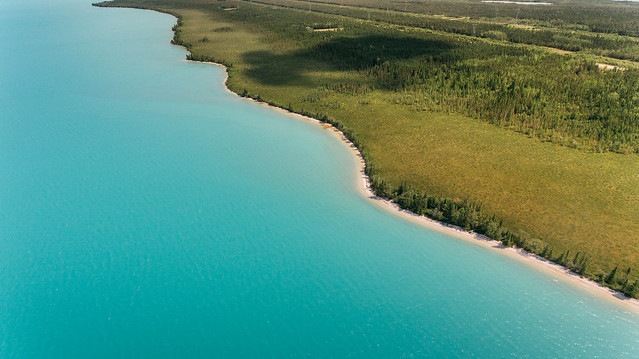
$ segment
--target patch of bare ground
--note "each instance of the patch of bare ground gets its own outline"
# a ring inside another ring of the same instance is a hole
[[[601,69],[608,70],[612,70],[625,71],[628,69],[626,68],[608,64],[598,63],[597,62],[597,66]]]

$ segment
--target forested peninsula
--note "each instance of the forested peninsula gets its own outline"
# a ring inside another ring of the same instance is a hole
[[[380,0],[258,0],[118,0],[94,5],[150,9],[168,13],[178,17],[173,43],[187,47],[189,59],[225,64],[229,75],[227,86],[236,93],[335,125],[359,150],[366,162],[365,170],[375,193],[410,211],[475,232],[539,255],[631,297],[639,297],[639,62],[639,4],[565,0],[551,3],[525,4],[455,0],[424,2]]]

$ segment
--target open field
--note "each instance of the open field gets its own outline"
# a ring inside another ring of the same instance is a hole
[[[354,6],[385,10],[391,10],[429,15],[438,15],[453,18],[465,17],[472,19],[482,19],[494,22],[510,22],[530,24],[541,27],[550,27],[571,30],[583,30],[596,33],[607,33],[634,36],[639,36],[639,24],[636,17],[639,12],[639,4],[625,1],[572,0],[530,1],[526,3],[545,4],[552,4],[540,6],[527,6],[523,8],[517,4],[482,1],[462,0],[442,0],[436,1],[396,0],[302,0],[317,4],[333,4],[343,6]],[[280,0],[266,0],[279,2]]]
[[[620,59],[639,60],[639,38],[630,36],[624,31],[615,32],[611,29],[634,28],[639,17],[639,7],[626,5],[622,14],[635,22],[617,23],[620,18],[609,19],[613,28],[601,28],[597,26],[602,17],[601,10],[593,6],[586,7],[586,19],[574,18],[575,10],[572,6],[580,3],[572,2],[570,7],[551,7],[551,13],[546,15],[546,20],[525,17],[535,11],[530,6],[507,4],[495,4],[469,3],[473,6],[487,6],[502,16],[469,16],[456,7],[462,4],[470,4],[458,1],[430,2],[413,3],[409,10],[386,10],[385,8],[393,9],[392,2],[383,2],[374,0],[361,2],[352,0],[351,5],[338,5],[338,0],[331,2],[304,0],[251,0],[255,2],[282,7],[287,7],[322,13],[333,14],[394,24],[421,28],[482,38],[490,38],[516,43],[551,47],[559,49],[615,58]],[[438,8],[438,4],[446,6],[440,9],[441,13],[432,14],[433,8]],[[606,11],[612,12],[616,8],[609,5]],[[503,6],[503,12],[495,9]],[[599,29],[596,33],[590,28]]]
[[[416,27],[238,1],[177,0],[119,1],[114,5],[153,8],[181,17],[176,39],[189,47],[193,59],[219,62],[229,66],[228,86],[233,91],[302,113],[326,116],[348,128],[375,168],[375,175],[396,187],[403,182],[434,197],[482,204],[482,213],[496,216],[510,232],[525,238],[529,249],[541,253],[547,244],[554,254],[544,253],[556,261],[564,251],[590,258],[584,274],[602,280],[617,265],[620,279],[628,267],[639,269],[639,159],[634,146],[638,145],[637,98],[632,94],[638,74],[629,63],[627,71],[601,70],[588,55],[557,54],[538,47],[435,31]],[[578,92],[555,103],[540,90],[563,93],[562,80]],[[493,75],[502,82],[490,93],[483,92]],[[520,90],[527,108],[523,111],[514,96]],[[582,111],[590,122],[568,116]],[[503,89],[505,97],[496,102],[489,102]],[[616,117],[616,110],[628,112],[624,120]],[[631,270],[630,281],[639,278],[638,273]],[[501,112],[494,109],[515,100]],[[588,109],[600,114],[600,118],[592,117]],[[612,282],[607,284],[619,288],[623,283]],[[607,138],[606,130],[618,126]],[[541,102],[547,107],[533,110]],[[336,28],[341,31],[313,31]],[[518,83],[530,84],[518,90]]]

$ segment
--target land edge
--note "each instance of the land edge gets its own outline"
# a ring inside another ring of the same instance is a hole
[[[222,67],[225,71],[224,85],[228,92],[245,100],[262,105],[292,117],[317,124],[339,138],[356,158],[358,165],[357,171],[359,175],[357,179],[356,190],[374,204],[382,209],[407,221],[428,229],[437,231],[465,242],[491,250],[514,259],[550,274],[557,278],[587,290],[592,293],[612,301],[627,309],[639,314],[639,300],[627,297],[625,294],[604,286],[545,258],[515,246],[509,247],[498,241],[481,234],[465,230],[461,227],[432,219],[426,216],[422,216],[402,208],[397,204],[374,193],[368,176],[365,171],[366,162],[357,147],[338,129],[332,125],[311,117],[303,115],[250,98],[241,96],[226,87],[226,81],[228,74],[224,65],[220,63],[183,60],[187,62],[208,64]]]
[[[639,315],[639,299],[629,298],[623,293],[602,285],[571,270],[536,254],[514,246],[506,246],[501,242],[471,231],[465,230],[461,227],[432,219],[401,208],[399,205],[375,194],[371,186],[370,178],[365,171],[366,163],[361,153],[354,143],[347,138],[345,134],[333,125],[312,117],[293,112],[283,108],[275,106],[263,101],[243,96],[231,90],[227,84],[229,76],[228,69],[224,64],[213,62],[184,59],[185,62],[205,64],[221,67],[224,71],[225,75],[222,83],[226,92],[236,96],[243,100],[261,105],[298,119],[314,123],[329,130],[345,144],[358,161],[358,170],[359,174],[356,189],[360,194],[382,209],[407,221],[438,232],[446,234],[452,237],[496,252],[531,266],[564,281],[614,303]],[[117,7],[141,10],[148,10],[171,16],[176,19],[176,25],[179,18],[171,13],[155,9],[130,7]],[[178,44],[170,44],[183,48],[187,55],[191,53],[185,46]],[[94,2],[93,6],[100,6]]]
[[[243,100],[258,104],[292,117],[319,125],[322,128],[328,130],[345,145],[357,160],[359,177],[357,177],[356,190],[364,197],[380,208],[407,221],[428,229],[434,230],[465,242],[494,251],[540,270],[566,282],[586,290],[591,293],[620,305],[628,310],[639,314],[639,299],[628,298],[625,294],[604,286],[543,257],[515,246],[509,247],[498,241],[481,234],[465,230],[461,227],[432,219],[401,208],[398,204],[377,195],[373,191],[369,177],[365,171],[366,163],[358,148],[346,137],[344,133],[332,125],[312,117],[300,114],[248,97],[244,97],[234,92],[227,86],[228,74],[227,67],[222,64],[213,62],[189,60],[185,59],[184,62],[213,65],[224,69],[225,76],[222,82],[226,92],[238,97]],[[189,53],[183,45],[174,45],[185,49]]]

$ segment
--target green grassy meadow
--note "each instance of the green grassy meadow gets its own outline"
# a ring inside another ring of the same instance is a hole
[[[633,85],[637,75],[635,62],[625,61],[628,71],[607,71],[591,67],[593,62],[603,60],[597,53],[558,54],[539,46],[464,35],[398,24],[241,1],[179,0],[143,0],[137,1],[117,1],[108,5],[150,8],[174,14],[180,18],[176,39],[190,50],[194,59],[219,62],[228,66],[228,86],[232,91],[302,113],[325,115],[352,131],[378,176],[396,186],[404,182],[432,196],[482,204],[482,211],[503,221],[503,226],[513,233],[528,238],[529,248],[539,254],[547,246],[553,250],[552,259],[567,251],[589,256],[588,269],[582,274],[602,280],[616,265],[621,273],[632,267],[630,280],[639,280],[639,156],[632,147],[639,143],[634,133],[638,98],[619,90],[617,101],[593,104],[600,92],[624,81]],[[523,110],[517,101],[505,112],[494,113],[497,119],[488,118],[480,109],[492,108],[488,99],[493,93],[483,93],[484,81],[473,74],[489,66],[504,66],[486,71],[531,72],[531,78],[552,87],[557,76],[577,76],[575,83],[600,84],[555,106],[532,85],[521,90],[525,94],[537,91]],[[572,119],[560,117],[589,107],[597,109],[602,106],[618,106],[628,113],[628,123],[623,125],[614,117]],[[468,76],[452,85],[449,78],[453,72],[431,73],[428,64],[468,72]],[[414,73],[425,71],[419,81],[398,82],[405,70]],[[368,61],[368,46],[385,58]],[[530,110],[536,101],[550,103],[546,109]],[[545,121],[536,122],[536,114],[550,113]],[[477,90],[464,89],[469,80],[477,83]],[[351,60],[341,54],[358,47]],[[623,282],[612,282],[610,286],[621,289]],[[607,128],[619,125],[619,129],[609,133]],[[606,94],[605,101],[616,101]]]

